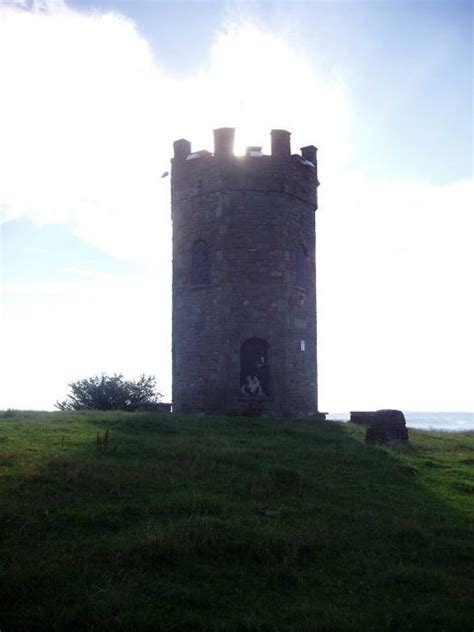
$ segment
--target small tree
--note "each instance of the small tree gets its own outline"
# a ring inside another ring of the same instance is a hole
[[[143,375],[136,381],[124,380],[121,374],[110,376],[104,374],[88,378],[70,383],[71,392],[64,401],[57,401],[55,405],[61,411],[76,410],[116,410],[135,411],[141,408],[149,410],[158,405],[162,395],[156,391],[156,377]]]

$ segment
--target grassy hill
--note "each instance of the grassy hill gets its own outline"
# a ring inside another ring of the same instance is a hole
[[[174,417],[140,413],[6,413],[0,414],[0,628],[3,632],[25,629],[143,630],[368,631],[472,630],[474,620],[472,608],[474,553],[472,520],[474,435],[411,431],[409,447],[366,447],[362,428],[345,423],[233,418]]]

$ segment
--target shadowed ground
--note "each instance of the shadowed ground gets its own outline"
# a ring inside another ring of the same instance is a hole
[[[352,424],[261,419],[176,417],[139,413],[6,413],[0,419],[0,579],[2,587],[1,631],[24,629],[231,630],[471,630],[473,619],[469,599],[473,592],[472,467],[474,463],[474,435],[409,431],[411,443],[406,447],[365,446],[362,429]]]

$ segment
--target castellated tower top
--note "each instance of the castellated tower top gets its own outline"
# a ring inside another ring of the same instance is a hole
[[[271,155],[264,155],[260,146],[249,146],[244,156],[234,156],[235,129],[228,127],[214,129],[214,153],[204,150],[192,151],[191,142],[185,139],[180,139],[174,142],[173,174],[173,202],[179,202],[182,196],[197,195],[225,190],[246,190],[278,192],[293,196],[317,209],[317,188],[319,184],[317,176],[317,148],[312,145],[301,147],[301,154],[291,154],[290,132],[278,129],[271,130]]]

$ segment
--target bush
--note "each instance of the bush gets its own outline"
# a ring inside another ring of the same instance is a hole
[[[162,395],[156,391],[156,377],[142,375],[137,381],[124,380],[122,374],[110,376],[104,374],[88,378],[68,384],[71,392],[64,401],[57,401],[55,405],[61,411],[74,410],[114,410],[135,411],[139,409],[146,409],[157,405]]]

